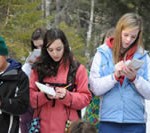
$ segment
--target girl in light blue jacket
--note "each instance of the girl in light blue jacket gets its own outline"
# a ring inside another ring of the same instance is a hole
[[[121,17],[116,26],[114,37],[107,40],[105,44],[101,45],[97,50],[91,68],[89,80],[90,80],[91,90],[94,94],[101,97],[100,109],[100,113],[101,119],[99,129],[99,133],[146,133],[146,118],[145,107],[144,103],[145,99],[150,99],[150,58],[147,51],[143,47],[142,39],[143,29],[142,20],[140,16],[134,13],[127,13]],[[144,64],[139,68],[136,68],[126,63],[134,59],[138,60]]]

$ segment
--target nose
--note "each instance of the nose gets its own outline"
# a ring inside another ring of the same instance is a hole
[[[127,40],[130,41],[131,39],[130,35],[129,37],[128,35]]]
[[[57,55],[57,51],[54,50],[53,53],[54,57],[55,56]]]

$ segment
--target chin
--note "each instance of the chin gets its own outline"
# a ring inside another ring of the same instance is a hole
[[[130,46],[125,45],[127,46],[124,46],[121,48],[126,49]]]
[[[59,59],[54,59],[55,62],[59,62],[61,60]]]

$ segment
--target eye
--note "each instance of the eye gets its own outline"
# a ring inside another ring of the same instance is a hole
[[[136,39],[136,36],[131,36],[132,39]]]
[[[54,51],[52,50],[54,49],[48,48],[46,49],[50,52]]]
[[[57,51],[61,51],[63,49],[61,48],[57,48]]]
[[[122,32],[122,36],[124,37],[128,37],[130,35],[128,33]]]
[[[64,47],[62,46],[60,46],[56,48],[57,51],[61,51]]]
[[[123,34],[124,37],[128,37],[129,35],[126,33]]]

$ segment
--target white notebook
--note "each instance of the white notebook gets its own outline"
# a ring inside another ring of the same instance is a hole
[[[40,92],[44,92],[46,94],[54,96],[56,95],[56,93],[53,87],[47,86],[41,83],[37,82],[34,83],[38,86],[37,87],[42,91]]]
[[[40,56],[41,52],[41,49],[34,49],[27,58],[26,61],[27,62],[31,61],[35,61],[36,58]]]
[[[137,70],[142,67],[142,66],[144,63],[144,61],[136,59],[132,59],[134,60],[130,60],[126,61],[126,65],[131,68],[133,68]]]

